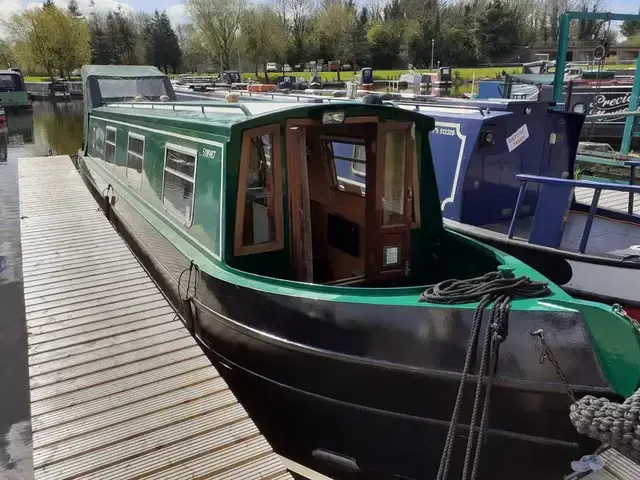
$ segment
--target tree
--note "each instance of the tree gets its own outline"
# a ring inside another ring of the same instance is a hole
[[[372,64],[377,68],[383,68],[388,69],[393,68],[399,59],[404,39],[404,26],[402,20],[395,19],[384,22],[375,22],[368,32],[368,38],[370,46]]]
[[[177,37],[170,24],[170,21],[165,11],[161,14],[156,10],[152,19],[148,22],[145,30],[145,34],[147,46],[147,61],[153,64],[159,68],[163,68],[167,74],[170,66],[174,73],[178,71],[181,59],[181,52]]]
[[[268,80],[265,64],[276,59],[282,59],[286,53],[286,45],[282,41],[282,36],[286,34],[286,30],[282,23],[278,21],[278,14],[272,9],[267,6],[261,5],[248,10],[243,17],[240,29],[242,33],[240,41],[243,46],[249,61],[254,65],[255,73],[258,77],[260,67],[264,68],[265,76],[265,80]]]
[[[624,21],[621,25],[620,30],[621,34],[628,38],[628,39],[635,36],[640,35],[640,20],[630,20]],[[640,15],[640,8],[638,12]]]
[[[476,49],[479,58],[489,61],[500,61],[511,53],[521,45],[519,39],[516,21],[510,8],[500,0],[492,0],[488,7],[483,12],[479,12],[476,17]]]
[[[89,36],[86,23],[59,9],[54,5],[49,5],[40,9],[28,10],[13,16],[7,25],[11,38],[15,41],[16,49],[16,54],[20,63],[24,67],[43,70],[53,77],[54,70],[58,69],[61,75],[67,74],[88,61],[90,57]]]
[[[0,69],[4,69],[15,66],[17,63],[17,61],[13,45],[9,42],[0,39]]]
[[[77,0],[70,0],[67,9],[68,13],[72,16],[78,18],[82,16],[81,12],[80,12]]]
[[[355,29],[356,18],[353,10],[349,5],[342,3],[332,3],[327,7],[320,11],[317,20],[316,28],[317,36],[323,47],[330,56],[332,60],[343,62],[352,56],[349,43],[350,38]],[[340,68],[337,72],[338,81],[340,81]]]
[[[240,29],[240,25],[246,10],[246,0],[187,0],[186,9],[192,20],[197,33],[201,36],[204,46],[210,54],[211,59],[220,59],[223,69],[229,69],[236,50],[236,44]]]

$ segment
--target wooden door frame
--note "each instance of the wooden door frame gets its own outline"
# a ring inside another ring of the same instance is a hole
[[[367,247],[368,253],[365,268],[367,278],[374,281],[396,276],[405,271],[405,262],[409,261],[411,250],[410,240],[412,221],[412,200],[414,185],[413,171],[415,152],[414,143],[411,138],[412,122],[394,122],[378,123],[374,156],[376,164],[372,172],[375,178],[369,179],[369,169],[367,169]],[[403,212],[404,220],[402,224],[386,226],[382,226],[382,196],[385,178],[384,173],[386,161],[384,157],[386,148],[386,134],[391,131],[406,131],[408,135],[405,153],[404,186]],[[401,261],[399,267],[385,269],[382,261],[384,241],[384,235],[402,235],[401,252]]]
[[[320,127],[324,125],[320,119],[301,118],[287,120],[285,126],[285,139],[287,178],[289,202],[289,227],[291,274],[296,281],[313,281],[312,256],[312,248],[304,248],[303,242],[304,234],[304,220],[296,213],[304,206],[305,200],[303,196],[304,180],[307,186],[306,193],[307,197],[306,201],[308,205],[310,201],[308,186],[308,177],[303,180],[302,160],[307,161],[306,152],[303,156],[297,148],[293,148],[297,142],[295,138],[295,128]],[[344,124],[379,124],[379,116],[361,116],[345,118]],[[365,214],[365,233],[368,227],[368,220]],[[311,261],[311,270],[308,266]],[[304,275],[303,279],[298,277]],[[305,267],[301,268],[302,263]]]

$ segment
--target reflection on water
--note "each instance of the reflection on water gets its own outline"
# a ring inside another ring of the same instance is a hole
[[[4,396],[0,413],[0,478],[12,478],[29,479],[33,477],[29,454],[30,435],[29,388],[27,354],[27,341],[24,311],[20,241],[20,216],[18,196],[18,159],[22,157],[44,156],[48,153],[69,154],[77,153],[82,141],[82,102],[51,103],[33,102],[33,112],[6,112],[8,125],[0,128],[0,350],[0,391],[12,393]]]

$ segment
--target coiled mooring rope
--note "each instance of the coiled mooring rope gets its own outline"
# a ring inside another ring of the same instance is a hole
[[[453,447],[455,431],[459,420],[464,388],[477,342],[484,309],[493,302],[488,326],[486,330],[478,374],[469,435],[466,448],[463,469],[462,480],[466,480],[471,464],[471,452],[474,440],[475,427],[486,367],[488,362],[488,375],[477,441],[470,478],[474,480],[477,476],[483,439],[486,432],[492,382],[495,371],[499,346],[508,334],[508,317],[512,299],[533,298],[545,296],[551,293],[545,282],[533,281],[526,277],[513,277],[509,270],[490,272],[480,277],[462,280],[448,280],[429,286],[420,296],[420,301],[441,304],[453,304],[477,302],[466,352],[464,365],[436,480],[447,480]]]
[[[621,404],[604,398],[599,398],[589,395],[584,396],[570,406],[570,420],[580,434],[584,434],[592,438],[608,444],[636,462],[640,462],[640,391],[639,389]]]

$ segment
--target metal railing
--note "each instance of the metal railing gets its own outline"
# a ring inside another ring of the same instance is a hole
[[[543,185],[553,185],[560,186],[589,188],[594,189],[594,193],[587,218],[585,224],[579,248],[579,253],[584,253],[586,248],[590,233],[596,213],[601,191],[605,190],[627,192],[629,193],[629,200],[630,204],[629,213],[632,214],[633,210],[633,194],[640,194],[640,186],[631,184],[631,185],[610,184],[608,183],[550,177],[545,177],[526,174],[519,174],[515,177],[521,182],[516,204],[509,228],[508,233],[508,238],[512,239],[514,235],[517,221],[523,206],[527,182],[535,183]],[[633,166],[634,170],[634,181],[635,179],[635,167],[640,166],[640,162],[630,162],[637,164]]]

